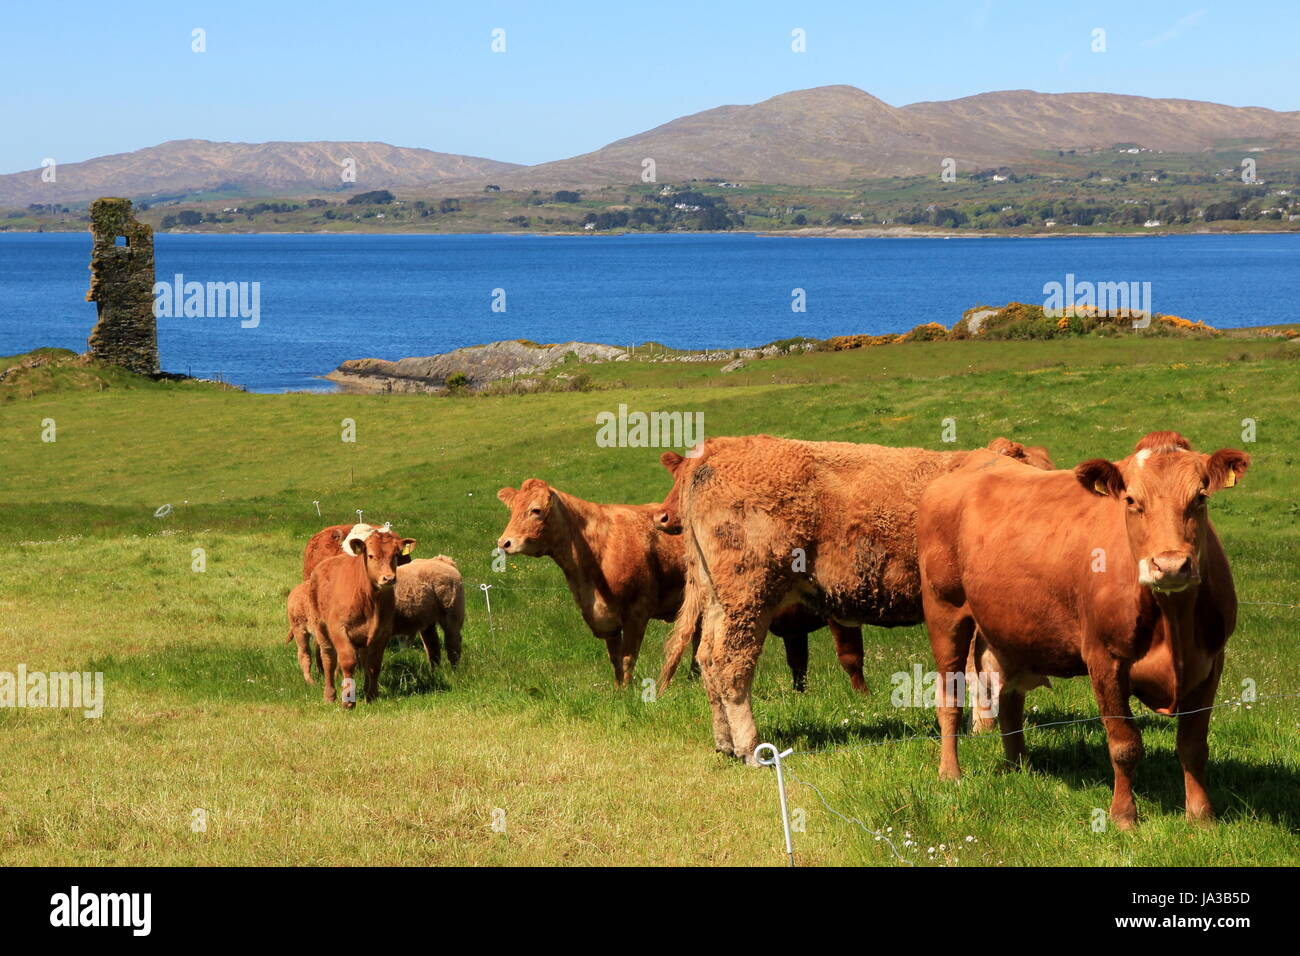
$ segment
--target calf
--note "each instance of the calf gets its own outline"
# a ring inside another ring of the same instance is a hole
[[[443,554],[433,558],[416,560],[397,568],[393,635],[420,635],[431,668],[441,662],[440,627],[445,638],[448,660],[454,668],[461,658],[462,640],[461,634],[465,617],[465,599],[462,577],[453,559]]]
[[[1214,816],[1205,785],[1210,713],[1224,661],[1224,647],[1235,626],[1236,596],[1226,556],[1207,514],[1209,496],[1236,483],[1248,468],[1249,456],[1232,448],[1199,455],[1175,432],[1149,434],[1123,461],[1089,460],[1069,472],[1035,472],[1006,465],[984,468],[973,462],[932,483],[922,497],[918,537],[925,618],[940,675],[955,673],[965,660],[976,627],[991,647],[1004,673],[998,716],[1008,760],[1024,760],[1023,717],[1025,687],[1046,677],[1089,676],[1105,727],[1115,779],[1110,814],[1120,828],[1131,828],[1138,820],[1131,779],[1142,754],[1142,741],[1128,705],[1132,695],[1160,714],[1178,715],[1177,750],[1184,773],[1187,819],[1208,820]],[[940,681],[937,706],[942,742],[940,777],[958,778],[957,735],[962,701],[948,681]]]
[[[606,643],[616,684],[626,686],[630,683],[648,620],[675,620],[683,600],[684,553],[681,539],[656,532],[652,517],[664,508],[661,504],[629,505],[596,504],[557,490],[540,479],[528,479],[518,488],[502,488],[497,495],[512,513],[497,546],[505,553],[550,557],[559,565],[588,628]],[[787,639],[787,654],[797,690],[803,688],[807,664],[807,633],[824,623],[797,610],[772,623],[773,632]],[[848,636],[844,636],[841,660],[855,688],[863,690],[860,636],[855,657]]]
[[[307,581],[292,588],[287,600],[287,614],[289,625],[289,630],[286,642],[296,642],[299,665],[305,681],[309,684],[315,685],[311,670],[312,658],[310,644],[310,621],[311,617],[310,590]],[[317,655],[319,667],[319,649]]]
[[[350,543],[353,554],[326,558],[317,565],[307,583],[310,606],[309,630],[318,637],[325,679],[324,697],[328,703],[336,699],[335,679],[337,669],[342,668],[344,693],[342,703],[347,709],[355,705],[355,667],[360,661],[365,673],[365,694],[368,701],[377,695],[379,674],[386,645],[391,637],[395,610],[394,586],[397,578],[397,557],[412,552],[416,543],[414,539],[398,537],[385,531],[375,531],[364,539],[352,538]]]

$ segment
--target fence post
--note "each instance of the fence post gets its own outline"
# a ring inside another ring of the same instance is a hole
[[[777,779],[780,807],[788,865],[795,867],[793,851],[788,806],[783,773],[782,760],[793,753],[792,748],[781,752],[771,743],[762,743],[755,749],[754,758],[763,766],[775,766]]]
[[[480,583],[479,587],[484,595],[489,622],[490,631],[493,636],[495,635],[489,592],[493,585],[485,583]]]

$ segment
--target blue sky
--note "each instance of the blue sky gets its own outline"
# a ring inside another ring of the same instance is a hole
[[[575,155],[692,112],[728,103],[751,103],[789,90],[836,83],[853,84],[895,105],[1003,89],[1080,90],[1198,99],[1287,110],[1300,109],[1300,9],[1293,0],[1234,3],[1100,2],[1078,7],[1041,2],[765,2],[680,3],[660,0],[565,3],[315,0],[311,3],[231,0],[212,3],[76,0],[62,3],[8,2],[0,29],[0,173],[34,168],[47,156],[65,163],[182,138],[259,142],[269,140],[374,140],[530,164]],[[791,30],[806,30],[807,52],[791,52]],[[490,51],[492,29],[506,30],[506,53]],[[206,53],[191,52],[191,30],[206,30]],[[1106,52],[1091,52],[1093,28],[1105,29]]]

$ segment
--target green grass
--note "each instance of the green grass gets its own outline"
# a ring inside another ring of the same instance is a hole
[[[756,361],[725,377],[714,366],[630,362],[586,367],[606,387],[594,392],[501,397],[251,395],[171,382],[89,390],[70,380],[0,404],[0,668],[103,671],[106,709],[99,721],[54,711],[0,709],[0,862],[7,864],[783,864],[774,777],[713,754],[706,703],[697,682],[682,678],[656,703],[613,689],[603,646],[586,631],[553,563],[516,557],[503,574],[491,571],[491,551],[505,521],[495,490],[534,475],[594,501],[657,501],[670,485],[653,449],[597,448],[595,413],[611,409],[704,411],[707,434],[754,433],[940,447],[941,420],[956,417],[960,447],[980,446],[999,433],[1049,448],[1059,464],[1126,453],[1147,430],[1175,427],[1201,448],[1244,447],[1254,464],[1240,487],[1216,496],[1212,510],[1243,600],[1300,603],[1300,512],[1296,511],[1299,345],[1225,338],[930,344]],[[1137,793],[1143,821],[1136,833],[1092,832],[1092,810],[1109,806],[1111,775],[1098,722],[1033,727],[1097,714],[1086,680],[1060,681],[1029,696],[1031,772],[1003,772],[995,738],[963,741],[960,785],[937,781],[937,743],[933,712],[890,706],[891,674],[931,664],[923,627],[866,631],[869,697],[852,694],[823,632],[814,635],[809,693],[793,694],[779,645],[761,659],[754,704],[763,739],[819,754],[790,757],[790,798],[805,826],[794,838],[800,863],[899,865],[884,843],[822,805],[887,834],[917,864],[1256,865],[1294,863],[1300,849],[1300,700],[1222,706],[1211,728],[1211,790],[1221,822],[1207,831],[1185,824],[1172,722],[1147,715]],[[284,597],[299,578],[302,544],[321,525],[354,519],[356,508],[420,540],[417,554],[451,553],[467,579],[468,615],[463,666],[430,675],[419,651],[403,648],[387,658],[380,700],[345,714],[302,683],[285,637]],[[1262,696],[1300,693],[1294,640],[1300,609],[1246,604],[1229,648],[1220,702],[1237,696],[1248,678]],[[667,623],[651,625],[638,676],[657,674]],[[357,420],[357,444],[340,442],[342,418]],[[1258,422],[1258,442],[1242,445],[1242,419]],[[208,832],[191,832],[193,809],[207,810]],[[40,441],[45,418],[56,420],[57,442]],[[205,549],[206,572],[191,571],[194,548]],[[493,584],[491,623],[478,584]],[[495,809],[506,811],[506,833],[491,829]]]

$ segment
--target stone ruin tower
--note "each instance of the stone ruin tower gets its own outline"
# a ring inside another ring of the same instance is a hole
[[[93,244],[90,268],[92,276],[86,300],[96,302],[98,319],[88,339],[89,352],[96,358],[141,374],[151,375],[159,372],[156,321],[153,311],[155,268],[152,227],[133,218],[131,200],[119,198],[99,198],[90,205],[90,213]]]

